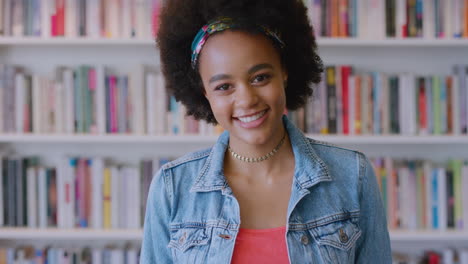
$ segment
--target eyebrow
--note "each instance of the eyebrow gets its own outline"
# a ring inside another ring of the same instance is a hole
[[[266,63],[262,63],[254,66],[248,70],[248,74],[253,74],[253,73],[266,68],[273,69],[273,66],[270,64]],[[229,79],[233,77],[232,76],[227,74],[220,74],[213,76],[209,81],[210,84],[217,81],[225,79]]]
[[[262,63],[264,64],[259,64],[252,67],[252,68],[248,70],[248,74],[253,74],[253,73],[266,68],[273,69],[273,66],[272,65],[267,63]]]
[[[232,77],[231,75],[225,74],[220,74],[216,75],[211,78],[210,78],[209,82],[210,84],[217,81],[225,79],[228,79]]]

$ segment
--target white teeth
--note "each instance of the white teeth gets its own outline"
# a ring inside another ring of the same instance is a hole
[[[254,121],[262,117],[266,112],[266,111],[267,110],[263,111],[255,115],[249,117],[245,117],[241,118],[241,117],[238,118],[241,122],[246,123]]]

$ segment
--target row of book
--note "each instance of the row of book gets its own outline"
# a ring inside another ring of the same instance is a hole
[[[3,157],[0,164],[1,170],[0,178],[2,185],[0,189],[0,226],[25,226],[33,228],[55,227],[62,228],[86,227],[97,228],[142,228],[149,186],[155,170],[170,159],[142,160],[138,167],[117,165],[108,159],[98,158],[65,158],[55,167],[40,166],[39,158]],[[393,229],[428,229],[435,230],[458,229],[468,229],[468,194],[461,191],[468,189],[468,163],[461,160],[450,160],[446,165],[424,160],[402,160],[387,158],[372,159],[387,214],[389,227]]]
[[[157,31],[159,14],[162,0],[124,0],[120,1],[110,0],[85,0],[81,1],[71,0],[30,0],[26,1],[6,0],[0,0],[0,36],[8,36],[63,37],[115,38],[144,38],[148,39],[154,36]]]
[[[374,158],[373,163],[386,210],[389,228],[393,229],[426,230],[445,230],[449,229],[468,230],[468,193],[462,190],[468,190],[468,161],[452,160],[445,164],[441,164],[425,160],[394,160],[390,158]]]
[[[352,37],[364,39],[369,38],[375,39],[392,38],[409,38],[414,37],[431,39],[436,38],[468,38],[468,0],[462,0],[304,0],[308,6],[309,17],[315,29],[315,35],[321,37]]]
[[[155,67],[139,65],[128,75],[117,75],[110,68],[101,65],[95,66],[82,65],[75,68],[67,67],[58,67],[54,79],[34,74],[28,74],[23,67],[0,64],[0,118],[0,133],[36,133],[41,134],[58,133],[63,134],[80,133],[103,134],[107,133],[138,134],[202,134],[207,135],[219,133],[220,127],[216,128],[205,122],[199,122],[190,117],[185,117],[185,107],[174,99],[165,89],[162,75]]]
[[[458,250],[458,251],[451,249],[444,249],[446,250],[428,251],[424,252],[423,256],[419,256],[397,253],[393,253],[393,258],[392,263],[397,264],[468,264],[468,250]]]
[[[41,248],[30,246],[24,246],[20,247],[0,247],[0,263],[9,264],[91,264],[135,264],[139,263],[139,250],[131,247],[123,248],[114,247],[102,248],[65,248],[51,247]]]
[[[138,166],[127,166],[100,158],[65,158],[56,166],[52,167],[42,166],[38,157],[23,158],[19,157],[0,157],[0,226],[6,226],[40,228],[52,227],[65,228],[86,227],[98,229],[117,229],[128,228],[137,229],[142,227],[146,208],[146,200],[153,173],[169,159],[142,160]]]
[[[216,135],[224,130],[219,126],[214,126],[185,115],[185,107],[166,91],[163,78],[159,70],[147,65],[138,65],[129,75],[116,75],[108,66],[79,66],[75,68],[60,66],[56,71],[56,78],[52,79],[28,73],[23,67],[0,64],[0,95],[0,117],[0,133],[11,133],[64,134],[79,133],[100,134],[113,133],[161,135],[166,134],[178,135],[187,134]],[[314,134],[332,134],[355,135],[363,134],[440,135],[456,135],[468,133],[468,65],[454,65],[453,74],[445,75],[422,76],[410,73],[392,74],[369,72],[346,65],[329,65],[323,75],[323,81],[315,87],[314,94],[307,106],[297,111],[288,113],[291,118],[304,132]]]
[[[380,135],[384,134],[421,135],[433,134],[438,135],[453,135],[466,134],[468,129],[468,65],[456,65],[453,70],[453,74],[445,75],[422,76],[410,73],[396,74],[389,74],[377,72],[367,72],[348,65],[337,65],[335,66],[327,66],[320,84],[314,88],[314,95],[305,109],[305,113],[297,112],[294,119],[307,133],[316,134],[340,134],[349,135],[369,134]]]

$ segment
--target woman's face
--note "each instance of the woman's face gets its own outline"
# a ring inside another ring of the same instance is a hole
[[[287,75],[282,66],[278,52],[268,38],[261,34],[252,34],[240,31],[232,31],[228,30],[214,35],[209,38],[203,48],[199,58],[200,66],[199,70],[204,87],[206,96],[216,119],[221,126],[230,132],[232,136],[246,143],[253,144],[265,144],[271,139],[278,140],[278,133],[283,133],[281,118],[285,110],[286,102],[284,84],[287,79]]]

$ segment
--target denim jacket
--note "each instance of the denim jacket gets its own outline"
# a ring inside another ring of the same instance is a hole
[[[308,138],[284,116],[283,120],[292,145],[295,162],[295,171],[287,213],[286,241],[289,259],[291,264],[324,263],[377,263],[382,264],[391,263],[391,253],[389,236],[382,202],[375,175],[369,161],[362,153],[334,146]],[[229,132],[224,132],[212,148],[192,153],[164,165],[154,177],[150,187],[146,212],[140,263],[177,263],[190,264],[194,263],[219,264],[230,263],[240,225],[240,212],[239,205],[223,174],[223,159],[229,139]]]

